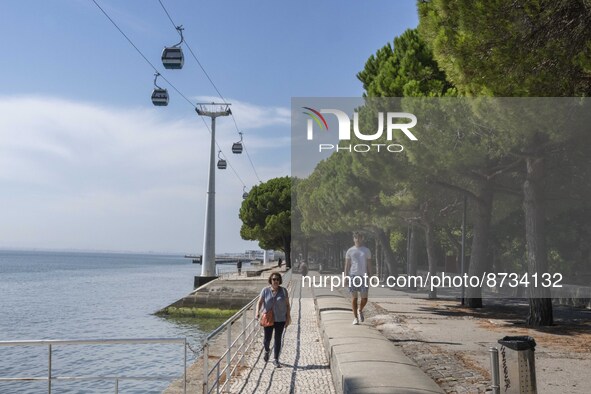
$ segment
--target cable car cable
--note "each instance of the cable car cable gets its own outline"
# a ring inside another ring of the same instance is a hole
[[[252,167],[256,177],[258,179],[259,183],[263,183],[259,176],[258,175],[255,168],[250,156],[247,149],[246,150],[246,146],[243,141],[243,147],[249,161]]]
[[[98,4],[96,0],[92,0],[97,7],[130,44],[150,66],[154,71],[154,72],[160,74],[161,78],[167,83],[182,97],[190,104],[193,109],[197,108],[181,91],[164,76],[158,72],[159,71],[147,58],[142,52],[124,32],[102,7]],[[243,186],[245,188],[245,183],[231,164],[228,160],[227,163],[230,167]],[[201,117],[202,120],[206,128],[211,136],[211,131],[206,121]],[[217,140],[215,142],[219,149],[221,150]]]
[[[133,42],[122,30],[112,18],[108,14],[96,1],[97,0],[92,0],[93,2],[100,10],[105,16],[115,27],[141,56],[152,68],[154,72],[159,73],[159,71]],[[178,94],[182,97],[195,109],[195,105],[181,92],[164,76],[160,75]]]
[[[203,66],[194,53],[187,40],[185,39],[184,41],[187,48],[201,69],[209,81],[220,97],[226,105],[226,101],[209,75]],[[158,0],[159,3],[173,26],[176,29],[177,26],[173,20],[170,14],[164,5],[161,0]]]
[[[225,99],[201,63],[196,56],[191,47],[186,39],[184,41],[186,46],[193,57],[217,93],[224,103],[226,103]],[[256,178],[261,183],[263,182],[259,177],[253,162],[243,142],[244,150],[250,163]],[[177,26],[170,14],[164,5],[161,0],[157,0],[174,28],[177,29]],[[234,114],[231,114],[233,121],[237,131],[241,136],[242,141],[242,133],[239,128]]]

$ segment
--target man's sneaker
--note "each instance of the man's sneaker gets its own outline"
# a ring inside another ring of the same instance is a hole
[[[359,323],[357,318],[354,318],[352,325],[353,324],[354,325],[358,325]]]
[[[281,365],[279,361],[278,360],[274,360],[274,362],[273,363],[276,368],[281,368]]]
[[[263,356],[265,362],[268,362],[269,358],[269,351],[265,351],[264,356],[264,358]]]
[[[363,311],[359,310],[358,312],[359,320],[360,322],[364,322],[364,315]]]

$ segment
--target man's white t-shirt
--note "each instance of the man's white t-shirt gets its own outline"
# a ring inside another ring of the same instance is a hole
[[[347,250],[346,255],[346,259],[350,259],[351,263],[349,274],[351,276],[357,275],[362,276],[368,273],[367,266],[368,260],[371,259],[371,253],[368,247],[362,246],[358,247],[354,246]]]

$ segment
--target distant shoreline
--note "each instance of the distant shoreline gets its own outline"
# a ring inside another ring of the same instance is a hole
[[[147,251],[132,251],[110,250],[75,249],[62,249],[58,248],[54,249],[46,248],[34,248],[0,247],[0,252],[35,253],[69,253],[92,254],[111,254],[144,255],[165,256],[178,257],[183,258],[189,254],[182,252],[169,252]]]

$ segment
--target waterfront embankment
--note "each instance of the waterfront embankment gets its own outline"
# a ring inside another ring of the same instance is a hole
[[[235,273],[215,279],[199,287],[180,299],[155,313],[159,315],[174,315],[176,311],[185,312],[192,309],[203,309],[238,310],[244,306],[260,293],[261,289],[268,283],[267,273],[277,265],[273,265],[254,271],[243,272],[241,276]],[[197,310],[194,315],[200,315]]]
[[[182,308],[198,310],[217,308],[223,310],[227,308],[242,308],[259,295],[261,290],[268,285],[268,276],[270,272],[279,271],[285,275],[285,266],[279,269],[275,263],[256,270],[252,270],[247,273],[243,271],[240,276],[235,272],[205,284],[194,290],[186,296],[157,312],[163,314]],[[202,348],[197,349],[189,349],[199,356],[193,364],[188,367],[187,374],[187,392],[202,392],[203,365]],[[209,366],[218,361],[227,349],[227,337],[224,332],[211,339],[208,344],[208,354]],[[181,378],[171,383],[164,393],[169,394],[178,394],[183,392],[183,382]],[[232,324],[228,327],[232,331],[231,338],[237,338],[243,328],[241,324]],[[254,309],[248,312],[254,317]]]

